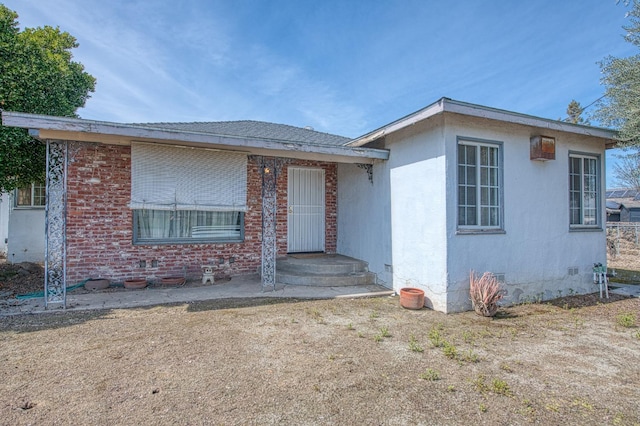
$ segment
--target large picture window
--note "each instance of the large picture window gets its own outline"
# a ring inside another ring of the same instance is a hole
[[[180,147],[143,143],[132,143],[132,178],[130,207],[133,211],[134,243],[144,244],[226,242],[243,241],[244,231],[244,213],[246,209],[247,165],[247,155],[242,153],[198,148]]]
[[[462,229],[501,229],[502,223],[501,154],[500,150],[501,145],[497,143],[480,142],[460,139],[458,145],[458,227]]]
[[[570,154],[569,159],[569,194],[570,226],[575,227],[595,227],[599,226],[599,216],[598,212],[599,200],[599,182],[600,178],[599,165],[599,158],[596,156],[580,154]]]

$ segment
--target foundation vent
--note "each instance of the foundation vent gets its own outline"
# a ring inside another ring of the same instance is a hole
[[[495,273],[493,274],[499,283],[503,283],[503,285],[506,281],[505,277],[505,273]]]

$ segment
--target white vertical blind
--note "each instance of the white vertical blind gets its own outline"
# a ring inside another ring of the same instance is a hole
[[[132,180],[130,209],[226,211],[246,211],[247,165],[247,154],[187,147],[181,147],[134,142],[131,148],[131,172]]]

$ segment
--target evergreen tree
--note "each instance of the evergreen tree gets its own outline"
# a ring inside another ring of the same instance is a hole
[[[59,116],[76,117],[76,110],[84,105],[95,86],[95,78],[85,72],[82,64],[72,61],[71,49],[78,47],[76,39],[68,33],[52,27],[19,30],[18,14],[0,3],[0,110],[13,111]],[[43,182],[45,174],[45,148],[44,144],[31,138],[26,130],[7,127],[0,125],[0,192],[4,192],[36,182]]]
[[[626,58],[617,58],[610,56],[604,59],[600,64],[603,76],[601,81],[605,88],[605,94],[594,117],[600,121],[603,125],[615,128],[619,131],[618,137],[620,146],[640,146],[640,53]],[[628,14],[632,25],[623,27],[626,31],[625,39],[640,49],[640,0],[633,0],[632,9]]]
[[[582,117],[583,109],[580,104],[580,103],[573,99],[569,104],[566,111],[567,117],[564,121],[571,123],[578,124],[583,124],[587,125],[590,124],[588,120],[586,120]]]
[[[567,107],[567,118],[563,119],[568,123],[579,124],[589,124],[589,120],[585,120],[582,116],[583,109],[579,102],[574,99],[573,98]]]

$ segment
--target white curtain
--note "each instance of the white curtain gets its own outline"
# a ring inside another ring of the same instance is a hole
[[[151,239],[198,238],[233,238],[240,237],[241,232],[240,221],[241,212],[220,212],[172,210],[144,210],[136,210],[138,230],[137,238],[142,240]]]

